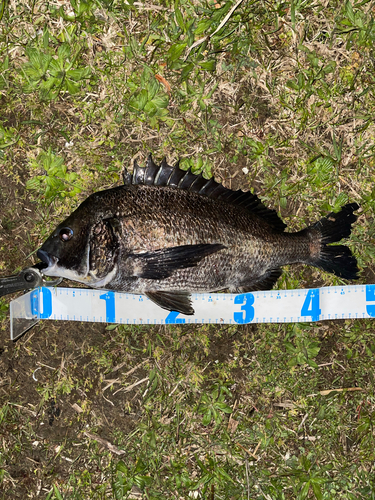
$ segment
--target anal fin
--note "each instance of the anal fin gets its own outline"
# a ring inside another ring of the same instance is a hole
[[[255,291],[268,290],[272,289],[275,284],[282,273],[282,269],[276,268],[268,271],[261,276],[260,276],[258,280],[249,285],[243,285],[237,288],[241,293],[245,293]]]
[[[165,291],[146,292],[145,294],[148,298],[154,302],[162,308],[171,311],[176,311],[186,315],[194,315],[194,310],[192,306],[190,295],[188,292],[182,291],[165,292]]]

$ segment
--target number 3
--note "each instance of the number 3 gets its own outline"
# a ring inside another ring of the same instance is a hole
[[[234,300],[234,304],[242,304],[241,311],[243,312],[235,312],[233,317],[235,322],[239,324],[243,324],[251,322],[253,320],[255,313],[253,305],[254,303],[254,296],[251,292],[246,294],[241,294],[236,296]]]

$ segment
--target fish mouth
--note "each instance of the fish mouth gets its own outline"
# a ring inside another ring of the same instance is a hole
[[[37,256],[43,263],[47,265],[48,268],[51,267],[57,263],[58,259],[47,252],[40,249],[37,252]]]
[[[66,268],[61,262],[59,258],[40,248],[37,252],[37,256],[42,262],[38,265],[42,273],[47,276],[58,277],[64,278],[83,283],[89,283],[93,281],[92,276],[88,276],[88,270],[81,271],[70,268]]]

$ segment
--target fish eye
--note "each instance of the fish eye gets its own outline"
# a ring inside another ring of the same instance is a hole
[[[62,242],[66,242],[70,240],[73,236],[73,231],[71,228],[65,227],[60,230],[59,235],[60,239]]]

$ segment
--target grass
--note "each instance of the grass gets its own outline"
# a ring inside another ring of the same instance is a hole
[[[11,1],[1,3],[0,66],[0,172],[1,194],[0,270],[7,275],[34,262],[32,255],[55,225],[91,192],[121,183],[121,170],[135,159],[143,163],[150,150],[159,162],[163,157],[222,180],[228,188],[254,189],[269,207],[276,208],[293,231],[349,201],[357,201],[363,210],[349,243],[363,269],[361,283],[374,283],[375,136],[374,7],[372,2],[299,1],[287,2],[155,0],[152,4],[130,1]],[[239,500],[375,499],[374,462],[374,328],[370,320],[324,322],[315,324],[282,325],[131,327],[49,322],[36,327],[15,345],[9,341],[8,299],[0,303],[1,336],[0,485],[1,498],[95,499],[110,498]],[[279,288],[309,287],[342,283],[336,277],[296,265],[285,269]]]

